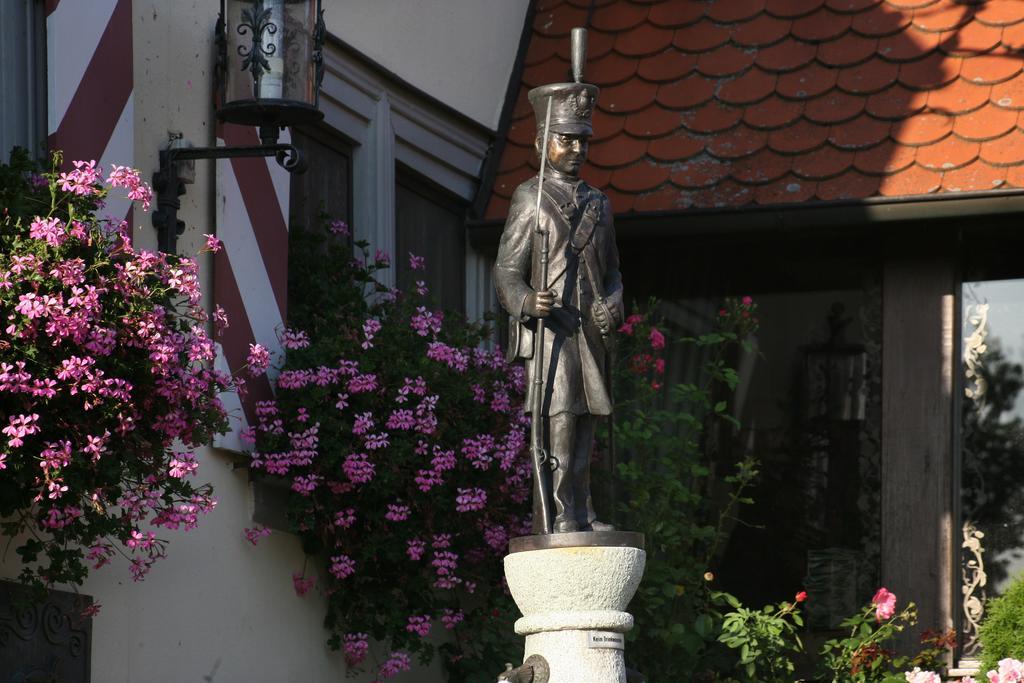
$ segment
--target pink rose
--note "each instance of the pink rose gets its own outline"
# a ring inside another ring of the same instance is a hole
[[[905,673],[906,680],[910,683],[942,683],[942,679],[937,673],[929,671],[922,671],[919,667],[915,667],[913,670]]]
[[[892,618],[896,610],[896,596],[885,588],[881,586],[872,599],[872,603],[875,607],[875,611],[876,621],[880,622]]]
[[[657,350],[663,349],[666,343],[664,335],[656,328],[652,327],[649,339],[652,349]]]
[[[987,674],[990,683],[1012,683],[1020,681],[1024,681],[1024,662],[1010,658],[1006,658],[998,661],[998,671],[989,671]]]
[[[640,314],[633,314],[628,317],[618,331],[632,336],[634,330],[634,326],[642,322],[643,318]]]

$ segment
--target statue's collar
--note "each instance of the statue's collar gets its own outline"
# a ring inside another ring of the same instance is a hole
[[[547,167],[545,175],[545,181],[549,180],[558,181],[567,185],[574,187],[582,181],[578,176],[573,176],[559,171],[549,166]]]

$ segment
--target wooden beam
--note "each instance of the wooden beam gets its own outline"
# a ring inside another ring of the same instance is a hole
[[[883,306],[882,545],[882,583],[897,595],[901,606],[911,600],[919,604],[919,626],[901,637],[900,650],[911,651],[922,628],[945,629],[953,626],[953,454],[954,326],[955,259],[946,254],[914,254],[902,249],[887,255],[884,270]]]

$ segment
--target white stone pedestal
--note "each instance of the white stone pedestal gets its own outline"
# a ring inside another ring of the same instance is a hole
[[[645,563],[642,535],[628,532],[580,532],[513,539],[511,552],[504,560],[506,578],[513,598],[524,616],[515,623],[515,632],[526,637],[524,660],[532,655],[540,655],[547,661],[550,671],[549,683],[625,683],[624,634],[633,627],[633,617],[625,611],[641,580]]]

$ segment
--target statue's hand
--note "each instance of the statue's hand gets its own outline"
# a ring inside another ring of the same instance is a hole
[[[592,320],[596,323],[602,334],[608,334],[611,329],[611,320],[608,314],[606,307],[599,302],[594,302],[591,307],[591,314]]]
[[[529,316],[539,318],[547,317],[556,304],[555,295],[552,291],[548,291],[534,292],[527,296],[524,305],[523,312]]]

